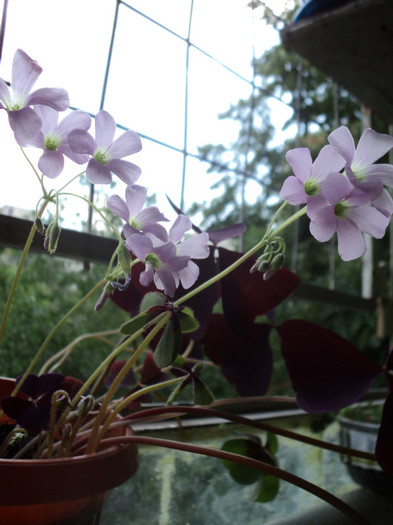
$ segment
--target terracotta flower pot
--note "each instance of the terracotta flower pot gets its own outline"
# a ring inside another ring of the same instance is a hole
[[[90,455],[84,455],[60,459],[24,460],[0,459],[0,523],[6,525],[98,525],[100,512],[106,493],[113,488],[123,483],[134,474],[138,466],[138,456],[136,444],[126,444],[121,446],[113,446]],[[112,436],[133,431],[121,427],[110,433]],[[0,391],[6,387],[0,378]]]

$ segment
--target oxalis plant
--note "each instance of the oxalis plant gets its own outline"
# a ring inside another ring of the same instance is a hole
[[[221,229],[201,232],[180,209],[172,226],[157,207],[146,205],[147,189],[136,183],[142,170],[124,158],[138,152],[142,146],[139,136],[129,129],[115,139],[116,120],[103,109],[94,118],[95,135],[90,134],[91,117],[82,111],[71,111],[61,120],[59,114],[69,108],[69,97],[63,89],[43,88],[31,91],[42,70],[23,50],[16,50],[10,87],[0,79],[0,108],[6,111],[12,131],[43,191],[36,208],[35,219],[15,273],[0,325],[1,343],[20,277],[34,237],[38,231],[48,252],[53,254],[61,240],[60,204],[69,195],[68,184],[81,176],[96,185],[111,184],[114,174],[126,185],[123,195],[111,195],[105,206],[124,223],[120,232],[108,219],[108,214],[89,203],[108,225],[118,242],[103,278],[83,298],[77,297],[75,304],[51,329],[26,370],[19,375],[1,401],[0,450],[2,458],[59,458],[94,453],[99,447],[133,442],[188,451],[221,459],[235,481],[256,484],[256,501],[268,501],[278,493],[280,479],[293,484],[334,505],[357,523],[368,523],[361,515],[327,491],[278,467],[276,436],[284,436],[335,451],[378,461],[383,469],[393,474],[393,394],[386,397],[375,455],[349,449],[227,412],[224,407],[235,400],[216,400],[199,374],[204,365],[214,363],[242,397],[265,400],[274,365],[268,335],[276,329],[299,407],[312,414],[339,410],[358,401],[382,373],[392,387],[392,356],[382,365],[369,360],[350,342],[330,330],[304,320],[292,319],[277,325],[271,312],[299,286],[299,277],[284,267],[285,243],[280,233],[304,214],[309,217],[311,236],[324,243],[337,234],[339,255],[346,262],[360,257],[367,251],[363,233],[382,239],[393,211],[393,202],[385,186],[393,187],[393,166],[376,162],[393,147],[393,138],[367,128],[356,147],[348,128],[341,127],[333,131],[313,163],[308,148],[295,148],[285,156],[294,173],[284,183],[280,194],[283,201],[257,244],[244,255],[219,244],[244,232],[244,223]],[[95,311],[102,309],[108,299],[130,314],[130,320],[117,328],[118,342],[85,381],[57,373],[79,342],[75,340],[39,367],[38,363],[59,329],[89,300],[95,301]],[[180,417],[188,414],[218,418],[266,431],[265,442],[252,433],[231,438],[219,449],[135,434],[111,438],[108,431],[117,426],[135,425],[138,421]],[[79,173],[57,190],[48,190],[46,184],[63,173],[64,155],[80,166]],[[194,403],[185,405],[177,401],[180,391],[191,385]],[[28,146],[43,150],[36,167],[28,158],[25,150]],[[280,213],[288,204],[296,207],[292,216],[280,221]],[[54,219],[45,227],[42,217],[46,209],[52,207]],[[146,404],[154,392],[164,401],[159,407]]]

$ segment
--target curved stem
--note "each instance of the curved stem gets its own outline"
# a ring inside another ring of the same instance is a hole
[[[305,214],[307,210],[306,206],[301,209],[275,228],[271,233],[269,233],[273,225],[275,219],[284,207],[285,202],[276,213],[271,221],[265,234],[261,240],[257,244],[228,267],[190,292],[180,298],[173,303],[176,306],[183,303],[213,284],[217,282],[227,275],[229,274],[244,262],[251,256],[262,248],[269,238],[276,235],[296,220]]]
[[[345,515],[355,523],[359,525],[372,525],[369,521],[362,516],[354,509],[332,494],[312,483],[291,473],[272,465],[240,455],[224,451],[218,449],[165,439],[133,435],[121,437],[105,439],[101,443],[107,447],[118,444],[136,443],[173,449],[216,458],[237,463],[254,468],[266,474],[273,475],[310,493],[334,507]]]
[[[314,446],[342,454],[346,454],[368,460],[375,461],[375,455],[370,453],[350,448],[327,442],[288,430],[260,421],[255,421],[242,416],[208,408],[191,406],[179,406],[177,407],[159,407],[140,411],[125,417],[125,419],[136,422],[138,418],[144,419],[155,415],[168,414],[173,413],[172,417],[178,417],[187,413],[219,418],[244,425],[252,427],[279,435]]]

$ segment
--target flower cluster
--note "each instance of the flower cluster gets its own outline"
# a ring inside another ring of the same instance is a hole
[[[144,262],[147,268],[140,276],[140,283],[147,286],[154,280],[155,286],[172,297],[180,283],[186,289],[194,284],[199,274],[198,266],[191,260],[207,258],[209,251],[207,245],[209,238],[207,233],[200,233],[183,240],[184,234],[191,229],[191,220],[185,216],[179,216],[169,232],[159,223],[167,220],[157,207],[151,206],[144,208],[147,195],[147,188],[134,184],[141,175],[141,168],[123,158],[142,150],[140,137],[130,129],[115,139],[116,125],[114,118],[103,109],[95,117],[95,139],[88,132],[91,125],[91,116],[81,111],[74,111],[59,122],[59,112],[66,110],[69,105],[68,95],[63,89],[45,88],[29,93],[42,70],[25,52],[19,49],[15,53],[12,72],[12,94],[5,82],[0,79],[0,107],[6,111],[17,142],[22,146],[32,146],[44,150],[37,165],[43,175],[52,179],[60,175],[64,167],[64,155],[79,164],[87,163],[86,176],[92,184],[110,184],[113,173],[126,184],[125,202],[117,194],[110,197],[107,203],[109,209],[125,221],[123,232],[126,246],[134,257]],[[59,227],[51,227],[53,236],[59,232]],[[51,236],[47,235],[48,243]]]
[[[383,237],[393,211],[393,200],[383,186],[393,187],[393,166],[388,164],[375,163],[393,147],[393,138],[370,129],[365,130],[356,148],[351,134],[347,127],[342,126],[331,133],[328,138],[329,144],[323,147],[313,164],[310,152],[307,148],[297,148],[288,152],[286,157],[295,175],[286,179],[280,193],[281,197],[292,205],[307,204],[307,214],[310,219],[310,232],[320,242],[327,242],[337,233],[339,254],[343,260],[348,261],[362,256],[366,250],[366,244],[362,234],[366,233],[378,239]]]

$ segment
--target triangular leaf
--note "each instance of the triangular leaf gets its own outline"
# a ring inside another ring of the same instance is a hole
[[[185,306],[179,313],[178,311],[177,317],[179,321],[182,334],[183,333],[188,333],[193,332],[199,328],[199,323],[195,317],[191,309]]]
[[[182,339],[181,336],[180,324],[176,318],[175,318],[168,321],[155,349],[154,358],[157,365],[162,368],[169,366],[180,352]]]
[[[257,483],[255,492],[253,498],[254,501],[263,503],[271,501],[276,497],[279,491],[280,485],[280,481],[278,477],[270,474],[264,474]]]
[[[290,376],[294,388],[297,392],[297,401],[299,406],[310,413],[320,413],[339,410],[359,400],[371,386],[376,377],[383,371],[382,367],[366,357],[351,343],[332,331],[307,321],[301,320],[291,320],[283,323],[279,328],[282,346],[282,351]]]
[[[127,335],[132,335],[137,331],[142,328],[149,322],[157,316],[157,312],[153,312],[149,313],[142,313],[136,316],[130,320],[122,324],[120,328],[120,333]]]
[[[167,300],[165,296],[161,293],[157,292],[148,292],[143,298],[141,302],[140,308],[140,312],[144,312],[150,309],[151,308],[158,306],[163,306]]]
[[[194,376],[193,381],[193,385],[194,403],[200,405],[210,405],[214,401],[214,397],[211,391],[205,383],[200,379]]]

